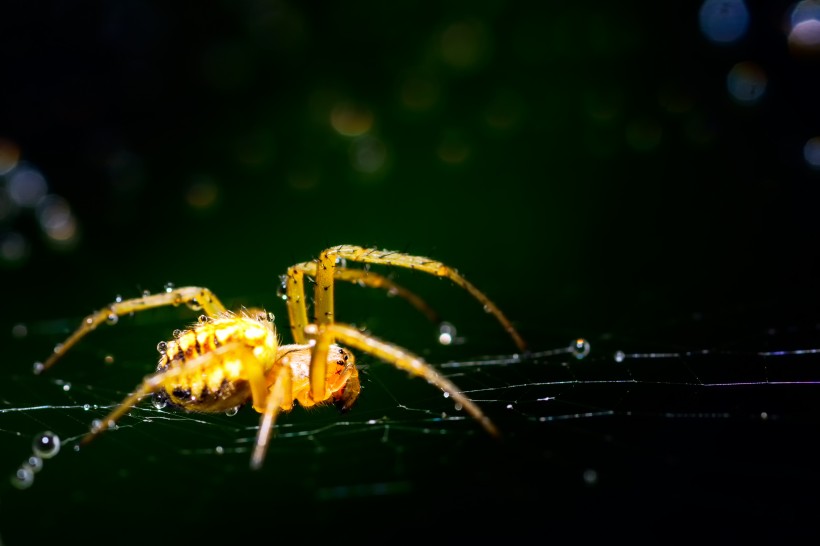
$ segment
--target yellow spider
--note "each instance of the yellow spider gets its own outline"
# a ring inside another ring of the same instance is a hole
[[[482,411],[449,380],[441,375],[419,357],[399,347],[366,334],[351,326],[334,322],[334,280],[340,280],[389,290],[404,297],[425,313],[432,313],[421,300],[383,276],[368,270],[344,267],[347,261],[403,267],[450,279],[473,295],[507,330],[520,350],[525,351],[524,341],[505,315],[482,293],[452,268],[428,258],[396,252],[341,245],[324,250],[317,260],[293,265],[284,278],[288,312],[294,344],[281,345],[270,313],[253,309],[235,313],[228,311],[208,288],[185,287],[114,303],[86,317],[77,330],[55,349],[45,363],[35,363],[35,374],[48,369],[84,336],[105,322],[114,322],[121,316],[157,307],[185,304],[206,313],[188,329],[175,331],[173,339],[158,343],[160,358],[156,373],[146,376],[140,385],[102,420],[97,422],[81,442],[85,444],[110,427],[144,397],[153,393],[188,411],[222,412],[252,400],[254,410],[262,414],[250,464],[253,469],[261,468],[278,411],[290,411],[295,400],[305,407],[325,402],[334,402],[344,411],[351,407],[361,391],[354,355],[336,342],[358,349],[428,381],[446,393],[493,435],[499,435],[496,427]],[[315,278],[314,321],[308,322],[304,282],[304,276]]]

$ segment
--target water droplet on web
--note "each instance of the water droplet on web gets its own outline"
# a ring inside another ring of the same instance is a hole
[[[439,335],[438,340],[441,345],[451,345],[453,341],[456,336],[457,331],[454,325],[448,322],[442,322],[439,327]]]
[[[173,291],[175,286],[174,285],[173,283],[169,282],[164,285],[164,289],[166,293],[169,293]]]
[[[118,316],[117,314],[112,312],[111,314],[110,312],[106,318],[106,323],[109,325],[115,325],[118,321]]]
[[[451,395],[447,392],[444,392],[443,394],[444,398],[449,398],[450,396]]]
[[[619,350],[615,352],[614,357],[615,362],[620,363],[624,361],[626,357],[625,353],[624,352]]]
[[[33,372],[35,375],[39,375],[45,369],[45,365],[41,362],[38,361],[33,364]]]
[[[62,390],[66,392],[70,391],[71,389],[71,383],[70,383],[67,382],[62,385]]]
[[[102,421],[99,419],[94,419],[91,424],[90,431],[93,433],[99,432],[102,428]]]
[[[20,468],[29,468],[35,473],[39,472],[43,467],[43,459],[35,455],[30,455]]]
[[[91,409],[91,405],[86,403],[86,404],[83,405],[83,410],[85,411],[89,411]]]
[[[63,347],[63,343],[59,343],[54,346],[53,351],[54,353],[58,353],[62,351]]]
[[[235,406],[235,407],[229,409],[225,411],[225,415],[229,417],[234,417],[232,416],[238,415],[237,414],[239,410],[239,406]]]
[[[11,478],[11,485],[17,489],[23,490],[32,486],[34,481],[34,472],[28,468],[20,467]]]
[[[152,404],[155,409],[159,410],[163,409],[167,406],[168,402],[168,398],[167,394],[163,391],[155,391],[152,396]]]
[[[54,456],[59,452],[61,443],[59,436],[50,431],[46,431],[35,436],[32,446],[34,454],[44,459],[50,458]]]
[[[582,338],[578,338],[572,342],[569,348],[570,351],[576,359],[580,360],[586,357],[589,353],[591,348],[589,343],[586,339]]]
[[[393,287],[391,287],[387,292],[387,296],[392,297],[394,297],[398,295],[399,294],[399,290],[397,288]]]
[[[287,289],[287,282],[288,278],[287,275],[279,275],[280,284],[277,288],[277,297],[283,300],[287,300],[288,299],[286,291]]]
[[[220,455],[224,454],[224,448],[221,446],[216,446],[215,449],[215,453],[218,455]]]
[[[462,404],[458,403],[457,402],[454,406],[455,410],[457,411],[461,411],[463,408]]]

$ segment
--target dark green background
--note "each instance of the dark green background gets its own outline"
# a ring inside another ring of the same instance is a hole
[[[818,174],[802,160],[802,145],[820,131],[818,59],[790,56],[782,28],[788,5],[750,5],[752,23],[746,38],[731,46],[709,43],[698,30],[697,2],[354,2],[220,2],[212,5],[129,1],[92,3],[9,3],[2,14],[0,135],[19,144],[23,158],[43,171],[53,192],[68,200],[82,229],[77,245],[66,251],[48,243],[27,210],[0,226],[27,236],[28,258],[1,269],[4,332],[19,322],[33,326],[22,342],[4,333],[3,400],[15,407],[36,383],[24,374],[87,312],[122,296],[160,290],[168,282],[209,286],[230,305],[264,305],[284,318],[284,307],[276,298],[278,274],[335,243],[370,245],[434,257],[456,267],[500,305],[537,351],[560,347],[582,334],[599,347],[678,350],[723,347],[750,339],[745,348],[776,345],[766,329],[810,331],[815,323]],[[149,461],[136,439],[105,443],[53,461],[29,492],[3,491],[0,501],[0,536],[10,544],[24,543],[26,533],[86,536],[96,523],[124,537],[179,541],[225,533],[274,539],[319,533],[322,541],[431,532],[438,524],[446,536],[585,534],[671,538],[689,520],[722,523],[726,537],[742,531],[747,517],[768,519],[770,533],[802,531],[800,511],[810,509],[811,499],[799,495],[783,510],[771,499],[794,493],[787,459],[769,465],[766,450],[732,481],[719,478],[737,455],[777,442],[786,451],[802,448],[809,430],[781,428],[774,439],[739,425],[728,432],[698,420],[681,426],[624,419],[584,433],[511,421],[513,442],[501,447],[478,435],[396,441],[403,463],[374,438],[329,437],[320,457],[309,447],[276,456],[259,475],[245,472],[243,455],[224,467],[218,458],[179,456],[175,430],[154,429],[152,438],[168,434]],[[427,356],[433,362],[512,352],[512,345],[479,307],[452,286],[403,273],[396,278],[421,292],[458,326],[467,343],[450,349],[434,348],[434,328],[380,295],[340,289],[339,315]],[[154,344],[189,318],[171,312],[94,335],[87,348],[58,371],[58,378],[107,383],[120,394],[141,378],[138,363],[155,359]],[[372,134],[384,144],[387,161],[377,173],[359,173],[351,163],[354,139],[336,133],[329,121],[333,105],[347,102],[373,113]],[[756,61],[770,78],[766,96],[757,106],[736,105],[726,93],[726,74],[735,62]],[[4,467],[10,472],[27,451],[29,439],[7,434],[31,425],[1,423]],[[401,92],[416,77],[436,91],[425,108],[408,107]],[[212,207],[193,208],[185,197],[203,180],[217,191]],[[590,491],[577,478],[590,465],[609,469],[611,480]],[[464,162],[449,164],[436,155],[440,145],[460,141],[470,150]],[[95,369],[104,350],[127,356],[135,369]],[[365,487],[328,502],[317,491],[358,484]],[[663,412],[666,393],[648,391],[637,400]],[[731,407],[742,415],[761,410],[757,393]],[[367,483],[405,483],[386,497],[369,493]],[[724,407],[718,400],[691,401],[679,411]],[[734,381],[746,377],[742,361],[717,361],[735,371]],[[681,463],[711,445],[718,458]],[[393,391],[406,388],[402,375],[384,371]],[[624,444],[600,441],[615,430],[629,438]],[[816,421],[816,402],[794,410]],[[520,374],[529,383],[540,379],[537,365]],[[769,476],[756,496],[747,494],[761,475]],[[503,425],[503,399],[489,408]],[[781,399],[766,393],[766,401],[787,413]],[[338,417],[326,412],[305,417],[329,422]],[[158,522],[175,522],[167,539]],[[455,31],[468,41],[447,46]],[[69,436],[83,430],[68,417]]]

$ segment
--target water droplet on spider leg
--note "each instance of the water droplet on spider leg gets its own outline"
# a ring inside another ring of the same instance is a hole
[[[164,291],[167,293],[169,293],[173,291],[175,287],[175,286],[173,283],[169,282],[164,285]]]
[[[452,323],[446,322],[442,322],[439,326],[439,333],[438,340],[441,345],[451,345],[456,337],[457,332],[455,327]]]
[[[157,344],[156,348],[159,354],[164,355],[166,354],[167,350],[167,342],[163,341],[161,341]]]
[[[21,468],[29,468],[35,473],[39,472],[43,467],[43,459],[35,455],[31,455],[21,466]]]
[[[198,318],[198,322],[201,323],[206,323],[210,321],[210,317],[209,317],[206,315],[200,315]]]
[[[177,329],[175,329],[172,333],[172,334],[175,339],[178,338],[184,333],[183,330]]]
[[[397,288],[393,287],[392,287],[387,291],[387,296],[390,297],[394,297],[398,295],[399,294],[399,290]]]
[[[200,311],[202,308],[201,303],[200,305],[199,301],[195,298],[192,299],[186,302],[186,304],[191,310],[196,311]]]
[[[58,353],[62,351],[64,346],[62,343],[59,343],[54,346],[53,351],[54,353]]]
[[[119,318],[117,314],[112,311],[113,312],[110,312],[106,318],[106,323],[109,325],[113,325],[117,324]]]
[[[52,458],[59,452],[61,444],[60,437],[50,431],[46,431],[35,436],[32,446],[34,454],[44,459]]]
[[[159,410],[163,409],[167,406],[168,402],[168,398],[167,394],[163,391],[157,391],[152,394],[152,404],[155,409]]]
[[[99,432],[102,428],[103,424],[102,420],[98,419],[94,419],[91,423],[90,431],[91,433],[95,433]]]
[[[45,368],[45,365],[41,362],[38,361],[33,364],[33,373],[36,375],[40,375],[38,374],[42,373]]]
[[[235,407],[229,409],[225,411],[225,415],[229,417],[232,417],[236,415],[239,411],[239,406],[235,406]]]
[[[614,357],[615,362],[619,363],[623,362],[626,358],[626,356],[624,352],[619,350],[615,352]]]
[[[150,290],[146,290],[148,289],[142,291],[142,295],[143,297],[147,297],[151,295],[151,294]]]
[[[492,312],[492,308],[488,305],[484,305],[484,307],[483,308],[485,313],[490,313]]]
[[[570,351],[576,359],[580,360],[584,358],[589,354],[591,347],[589,343],[586,339],[582,338],[578,338],[572,342],[569,348]]]
[[[347,262],[346,258],[342,257],[337,257],[335,261],[335,265],[338,267],[343,268],[347,268]]]
[[[123,297],[120,295],[116,295],[114,300],[116,304],[117,303],[121,303],[123,301]]]
[[[33,485],[34,479],[34,473],[31,469],[21,466],[11,477],[11,485],[20,490],[27,489]]]

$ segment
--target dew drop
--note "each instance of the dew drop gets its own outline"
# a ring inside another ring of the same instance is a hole
[[[484,305],[484,307],[483,308],[485,313],[490,313],[492,312],[492,308],[488,305]]]
[[[186,304],[191,310],[198,311],[202,309],[202,307],[198,300],[196,298],[189,300]]]
[[[443,394],[444,398],[449,398],[450,396],[451,395],[447,392],[444,392]]]
[[[117,314],[113,312],[110,312],[106,318],[106,323],[109,325],[114,325],[118,322],[118,318],[119,318]]]
[[[162,355],[165,355],[167,351],[167,342],[163,341],[161,341],[157,344],[156,348],[158,352]]]
[[[27,489],[33,485],[34,479],[34,472],[28,468],[24,467],[20,467],[11,477],[11,485],[17,489],[22,490]]]
[[[448,322],[442,322],[439,327],[439,335],[438,340],[441,345],[451,345],[456,335],[456,329],[454,325]]]
[[[116,295],[115,298],[115,303],[120,303],[123,301],[123,297],[120,295]]]
[[[28,329],[26,325],[21,323],[17,323],[12,328],[12,336],[19,339],[26,337],[28,333]]]
[[[33,451],[35,455],[44,459],[52,458],[54,456],[59,452],[61,443],[59,436],[50,431],[46,431],[39,434],[35,437],[32,445]]]
[[[177,329],[175,329],[172,333],[172,334],[175,339],[180,337],[183,333],[183,330]]]
[[[62,385],[62,390],[66,392],[70,391],[71,389],[71,384],[67,382]]]
[[[104,363],[107,364],[112,364],[114,361],[114,356],[109,354],[104,357]]]
[[[221,446],[216,446],[215,449],[215,453],[218,455],[223,455],[224,453],[224,448]]]
[[[615,362],[620,363],[624,361],[626,357],[625,353],[624,352],[619,350],[615,352],[614,357]]]
[[[198,318],[198,322],[200,323],[204,323],[209,322],[209,317],[206,315],[200,315]]]
[[[151,293],[148,289],[142,291],[142,295],[143,297],[147,297],[151,295]]]
[[[96,433],[100,431],[102,428],[103,424],[101,420],[100,419],[96,419],[92,421],[91,425],[90,430],[92,433]]]
[[[93,315],[89,315],[85,320],[85,323],[89,325],[92,325],[94,321],[94,319]]]
[[[158,410],[164,409],[168,403],[168,398],[167,394],[163,391],[155,391],[152,396],[152,405]]]
[[[279,275],[280,284],[277,288],[277,297],[281,299],[286,301],[288,299],[286,291],[287,289],[287,279],[288,279],[287,275]]]
[[[229,409],[225,411],[225,415],[229,417],[234,417],[232,416],[238,415],[237,414],[239,410],[239,406],[235,406],[235,407]]]
[[[178,293],[171,302],[173,306],[178,306],[181,302],[182,304],[182,298]]]
[[[576,359],[580,360],[586,357],[589,353],[591,348],[589,343],[586,339],[582,338],[578,338],[572,342],[569,348],[570,351]]]
[[[43,467],[43,459],[35,455],[30,455],[20,468],[29,468],[35,473],[39,472]]]
[[[89,411],[91,409],[91,405],[86,403],[86,404],[83,405],[83,410],[85,411]]]
[[[169,282],[164,285],[164,291],[167,293],[169,293],[173,291],[175,287],[173,283]]]
[[[596,470],[592,469],[585,469],[582,476],[585,484],[590,485],[595,485],[598,481],[598,474]]]
[[[42,373],[45,368],[45,365],[41,362],[38,361],[33,364],[33,373],[36,375],[40,375],[38,374]]]
[[[53,351],[54,353],[58,353],[61,352],[64,346],[62,343],[59,343],[55,345]]]

